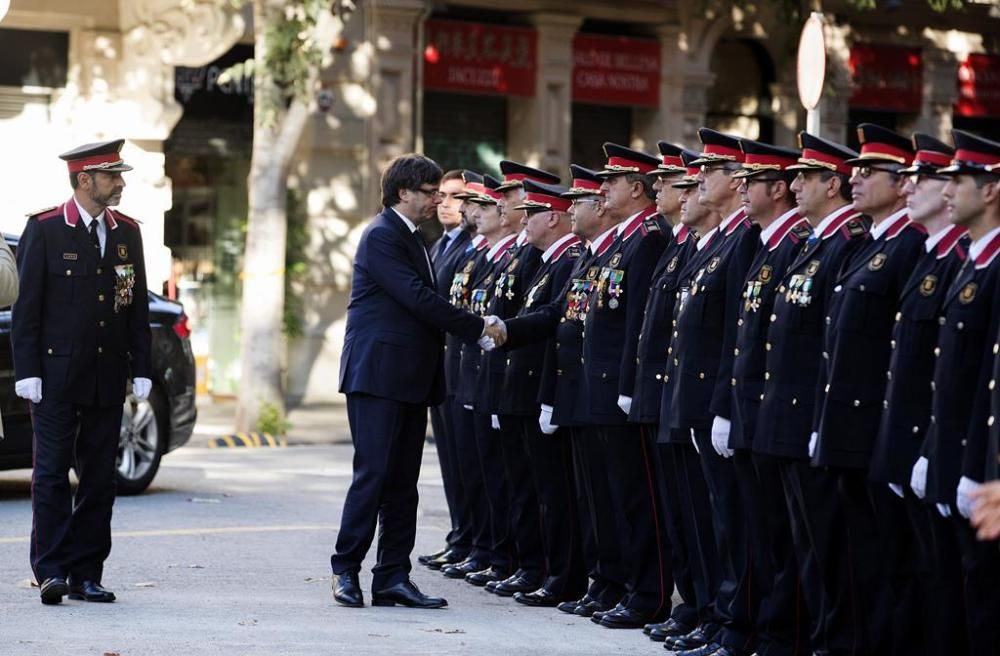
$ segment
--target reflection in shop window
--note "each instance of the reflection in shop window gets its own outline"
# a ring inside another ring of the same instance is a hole
[[[0,28],[0,86],[61,88],[65,86],[67,81],[68,55],[68,34],[64,32],[54,32]]]

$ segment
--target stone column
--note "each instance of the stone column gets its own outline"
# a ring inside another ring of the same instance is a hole
[[[825,30],[827,41],[827,62],[825,86],[822,99],[819,106],[821,111],[821,136],[839,143],[845,143],[847,139],[849,101],[851,93],[851,77],[848,64],[850,49],[847,39],[849,31],[848,27],[827,24]]]
[[[710,70],[710,55],[724,24],[724,20],[709,24],[700,18],[694,18],[681,11],[680,23],[664,25],[656,29],[663,47],[662,62],[661,107],[657,115],[660,126],[659,138],[696,150],[700,145],[697,132],[698,128],[704,125],[707,108],[708,91],[715,82],[716,77]],[[649,150],[655,150],[655,140]]]
[[[953,108],[958,96],[957,80],[959,63],[954,53],[944,49],[933,47],[926,47],[923,52],[923,93],[921,113],[913,127],[913,131],[921,131],[932,135],[948,143],[951,143],[952,116]]]
[[[508,157],[558,174],[564,178],[570,162],[571,135],[572,49],[573,38],[582,23],[583,17],[550,13],[537,13],[530,17],[538,32],[536,91],[533,98],[508,98]]]

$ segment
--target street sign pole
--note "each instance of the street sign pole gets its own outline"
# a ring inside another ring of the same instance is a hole
[[[819,12],[813,12],[807,20],[801,32],[797,60],[797,83],[800,100],[807,113],[807,132],[819,136],[821,128],[821,112],[819,106],[822,97],[825,80],[826,58],[826,49],[824,31],[824,16]]]

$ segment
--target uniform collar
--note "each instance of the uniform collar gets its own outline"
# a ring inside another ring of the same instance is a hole
[[[487,252],[486,257],[491,262],[495,262],[510,248],[514,246],[517,236],[515,233],[504,237],[492,246]]]
[[[950,251],[967,232],[964,228],[954,225],[950,225],[933,234],[928,236],[924,243],[926,253],[930,253],[936,250],[938,258],[942,257]]]
[[[742,206],[723,219],[719,226],[719,231],[727,235],[731,234],[745,217],[746,215],[745,210]]]
[[[703,236],[699,238],[696,244],[696,250],[699,251],[703,250],[712,240],[716,233],[718,233],[720,229],[720,226],[716,226],[711,230]]]
[[[617,229],[617,234],[622,237],[623,241],[629,239],[643,223],[647,219],[656,213],[655,206],[650,206],[633,215],[619,225]]]
[[[596,255],[600,255],[605,252],[612,242],[616,232],[619,226],[616,225],[603,233],[593,240],[590,245],[591,252]]]
[[[117,222],[111,209],[107,208],[97,217],[91,217],[87,211],[80,205],[74,196],[64,204],[64,221],[68,226],[75,227],[81,218],[84,222],[84,226],[89,230],[90,224],[97,218],[104,217],[103,223],[109,228],[113,230],[117,228]]]
[[[877,240],[885,236],[886,241],[895,237],[903,227],[910,222],[908,215],[907,209],[903,208],[894,213],[881,222],[872,226],[871,231],[871,236],[872,240]]]
[[[517,235],[516,246],[520,247],[524,245],[527,241],[527,234],[526,229],[522,229]]]
[[[677,244],[685,244],[692,233],[690,229],[685,225],[679,222],[674,227],[673,225],[672,233]]]
[[[488,246],[488,242],[484,236],[476,234],[472,239],[471,242],[472,247],[477,251],[479,251]]]
[[[1000,251],[1000,226],[992,230],[982,237],[971,244],[970,249],[970,258],[974,261],[976,269],[980,269],[990,264]]]
[[[826,239],[834,234],[849,220],[858,214],[853,204],[848,204],[832,212],[823,219],[815,229],[815,234],[819,235],[822,239]]]
[[[542,253],[541,257],[542,261],[546,263],[552,260],[556,260],[572,245],[579,243],[579,238],[574,233],[570,232],[560,238]]]
[[[797,208],[793,208],[774,220],[760,235],[761,241],[769,250],[773,250],[778,246],[791,230],[803,220],[798,213]]]

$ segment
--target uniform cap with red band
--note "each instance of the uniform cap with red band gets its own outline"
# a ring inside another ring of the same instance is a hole
[[[525,197],[519,205],[515,206],[514,210],[526,210],[529,214],[537,212],[549,211],[568,212],[572,200],[564,196],[568,190],[565,186],[547,184],[526,180],[524,184]]]
[[[109,141],[85,144],[58,156],[67,163],[70,173],[91,172],[103,172],[110,173],[130,171],[134,168],[126,164],[121,157],[120,152],[125,142],[124,138]]]
[[[708,128],[703,127],[698,130],[699,138],[703,145],[699,158],[693,162],[693,165],[699,166],[711,164],[731,162],[740,163],[744,162],[744,155],[740,147],[738,137],[722,133]]]
[[[687,173],[687,168],[684,164],[681,158],[682,148],[668,142],[662,141],[658,141],[658,148],[662,161],[652,173],[650,174],[660,176],[681,175]]]
[[[550,184],[559,184],[561,181],[559,177],[551,173],[516,162],[507,160],[500,160],[499,167],[503,179],[497,190],[502,193],[522,186],[524,181],[528,180]]]
[[[978,174],[989,173],[1000,176],[1000,143],[960,130],[952,130],[956,150],[950,165],[937,171],[938,175]]]
[[[657,169],[661,162],[660,158],[646,153],[613,143],[607,142],[602,146],[607,160],[603,170],[597,172],[597,175],[603,178],[634,173],[645,175]]]
[[[916,152],[911,166],[898,172],[905,175],[916,174],[936,174],[938,169],[949,165],[954,155],[954,148],[930,135],[923,133],[914,133],[912,138],[913,146]]]
[[[464,199],[470,202],[482,205],[498,205],[503,195],[496,189],[501,185],[501,181],[487,174],[482,176],[483,181],[478,191]]]
[[[873,123],[863,123],[857,126],[857,133],[861,147],[859,156],[845,162],[852,166],[865,166],[873,163],[884,162],[909,166],[912,162],[915,155],[912,140],[893,131]]]
[[[565,198],[575,198],[598,195],[603,195],[601,189],[602,179],[597,172],[575,164],[571,164],[570,168],[572,179],[571,187],[561,195]]]
[[[799,145],[802,150],[802,154],[798,159],[797,164],[787,167],[787,170],[820,171],[829,171],[844,175],[851,175],[851,167],[847,162],[857,157],[858,153],[842,145],[802,131],[798,137]]]
[[[781,172],[796,164],[801,153],[799,151],[747,139],[740,139],[740,144],[745,156],[745,160],[742,165],[742,170],[733,174],[732,178],[752,178],[770,172]]]
[[[701,168],[693,163],[700,158],[700,153],[689,149],[683,149],[681,153],[681,159],[686,169],[685,175],[679,180],[671,184],[671,187],[682,189],[697,186],[698,184],[698,176]]]
[[[462,190],[454,195],[455,198],[465,200],[482,193],[484,189],[483,182],[483,175],[470,170],[462,170],[462,177],[464,185]]]

